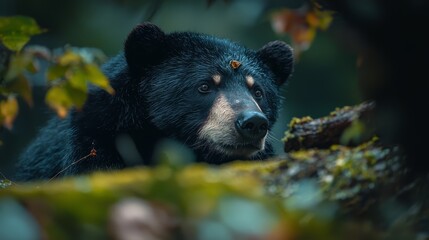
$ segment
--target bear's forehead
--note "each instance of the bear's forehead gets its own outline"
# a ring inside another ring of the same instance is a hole
[[[220,48],[215,47],[209,48],[206,46],[200,46],[190,51],[186,51],[181,53],[179,57],[182,59],[183,63],[189,66],[193,66],[200,69],[204,69],[208,70],[214,68],[224,73],[231,73],[245,71],[261,71],[261,63],[256,57],[254,52],[250,50],[246,49],[235,48],[231,47],[231,48],[226,47]]]
[[[180,64],[182,67],[187,66],[187,71],[186,72],[198,75],[205,73],[211,75],[218,75],[223,77],[242,76],[244,77],[249,75],[258,78],[258,76],[265,77],[267,71],[261,62],[257,57],[255,51],[247,48],[242,45],[229,40],[202,34],[194,33],[177,33],[172,35],[176,40],[174,44],[177,60],[173,60],[173,65]]]
[[[204,62],[203,59],[210,60],[213,62],[217,60],[229,63],[232,60],[237,60],[244,63],[250,60],[254,61],[255,52],[239,44],[226,39],[219,38],[207,35],[191,33],[189,34],[185,34],[185,37],[179,38],[182,41],[176,41],[177,47],[181,50],[177,51],[181,54],[196,57]]]
[[[203,65],[204,70],[209,72],[216,73],[221,76],[228,76],[251,75],[263,75],[264,72],[261,65],[259,61],[245,54],[235,53],[234,54],[224,55],[219,56],[212,59],[207,62]]]

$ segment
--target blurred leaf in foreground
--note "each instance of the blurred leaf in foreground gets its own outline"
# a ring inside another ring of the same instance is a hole
[[[3,44],[8,48],[13,51],[20,51],[23,47],[30,39],[31,36],[42,33],[43,31],[38,25],[35,20],[29,17],[21,16],[14,16],[10,17],[0,17],[0,39]]]
[[[272,15],[271,20],[272,27],[276,33],[281,34],[285,33],[291,36],[294,52],[297,56],[303,51],[307,50],[311,45],[316,35],[317,30],[326,30],[332,21],[332,12],[323,10],[315,3],[307,4],[297,9],[284,9],[277,11]]]

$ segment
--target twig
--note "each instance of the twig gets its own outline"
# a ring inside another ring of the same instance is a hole
[[[94,147],[89,154],[76,161],[75,161],[71,164],[69,165],[65,168],[60,171],[47,181],[49,182],[53,180],[62,173],[74,165],[77,164],[82,161],[90,157],[96,156],[96,151]]]

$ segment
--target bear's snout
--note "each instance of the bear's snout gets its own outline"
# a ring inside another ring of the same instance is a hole
[[[268,129],[268,120],[265,115],[260,112],[254,111],[244,111],[239,114],[235,122],[235,127],[237,131],[244,139],[249,140],[259,140],[266,136]]]

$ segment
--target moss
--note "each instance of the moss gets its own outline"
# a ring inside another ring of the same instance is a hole
[[[282,139],[283,142],[285,142],[296,137],[294,136],[296,135],[292,134],[289,130],[284,133],[284,137]]]
[[[300,124],[312,121],[314,119],[309,116],[307,116],[300,118],[295,118],[297,117],[292,118],[292,119],[288,125],[289,128],[294,128],[294,127],[296,124]]]
[[[345,107],[337,108],[339,107],[335,108],[335,110],[331,112],[330,112],[329,116],[337,116],[337,115],[342,113],[343,112],[349,111],[353,108],[350,106],[343,106]]]

